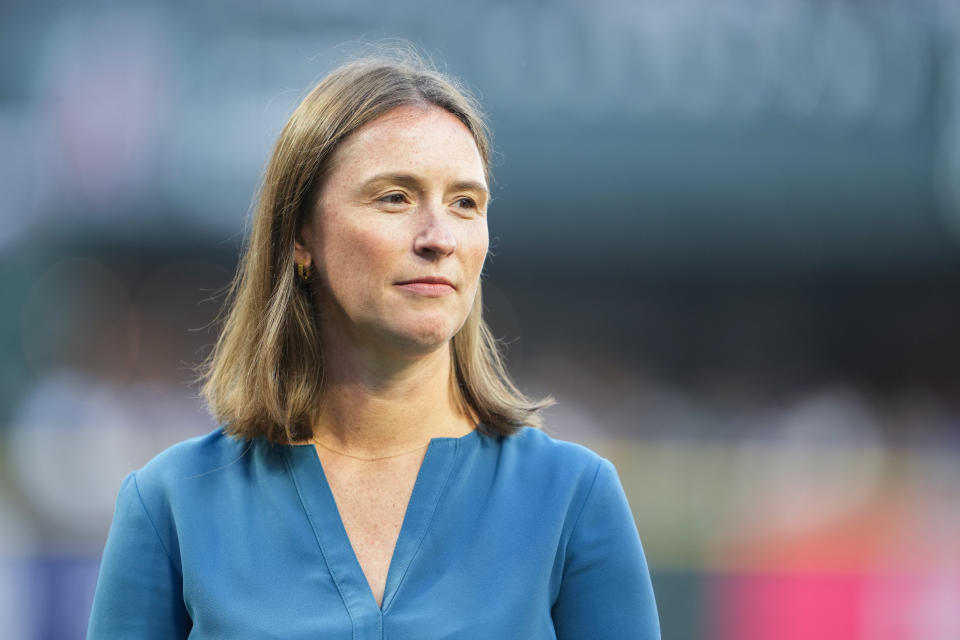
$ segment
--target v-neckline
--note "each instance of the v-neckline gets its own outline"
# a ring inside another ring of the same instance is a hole
[[[382,599],[382,605],[378,605],[351,543],[318,454],[312,444],[292,445],[287,448],[290,471],[328,569],[355,627],[370,616],[380,617],[389,610],[427,531],[462,447],[479,437],[478,431],[474,430],[464,436],[431,439],[416,477],[390,561]]]

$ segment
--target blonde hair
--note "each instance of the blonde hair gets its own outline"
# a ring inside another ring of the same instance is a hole
[[[491,152],[488,128],[480,108],[469,93],[412,54],[361,58],[338,67],[324,78],[297,107],[280,134],[264,174],[253,216],[251,233],[229,291],[222,333],[202,369],[202,393],[215,417],[232,436],[251,438],[262,436],[280,443],[300,442],[310,439],[320,411],[324,387],[323,346],[317,329],[311,289],[296,278],[292,254],[296,235],[309,214],[339,144],[360,127],[393,109],[404,105],[433,104],[455,115],[473,135],[489,181]],[[553,403],[550,398],[533,402],[520,392],[509,376],[496,341],[482,317],[482,299],[480,287],[465,323],[452,340],[453,390],[464,412],[477,418],[481,429],[492,435],[509,435],[523,425],[540,426],[539,411]]]

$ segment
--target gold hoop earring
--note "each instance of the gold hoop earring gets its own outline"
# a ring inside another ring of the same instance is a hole
[[[301,281],[306,282],[309,280],[311,273],[311,265],[308,263],[295,263],[296,267],[297,275]]]

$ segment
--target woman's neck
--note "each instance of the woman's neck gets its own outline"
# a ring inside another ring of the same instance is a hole
[[[464,414],[456,398],[450,347],[444,346],[415,358],[397,358],[389,360],[362,353],[328,353],[325,363],[323,410],[314,432],[315,440],[344,453],[367,458],[386,456],[427,444],[432,437],[461,437],[474,428],[473,420]]]

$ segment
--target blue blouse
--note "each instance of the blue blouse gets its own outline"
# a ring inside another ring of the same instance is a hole
[[[659,639],[659,624],[651,582],[635,524],[613,465],[581,446],[553,439],[537,429],[525,428],[509,438],[494,438],[474,431],[464,437],[431,439],[415,484],[390,564],[382,605],[378,606],[352,549],[313,445],[275,445],[263,439],[241,441],[219,431],[173,446],[123,481],[102,561],[88,632],[88,639],[148,638],[423,639]]]

